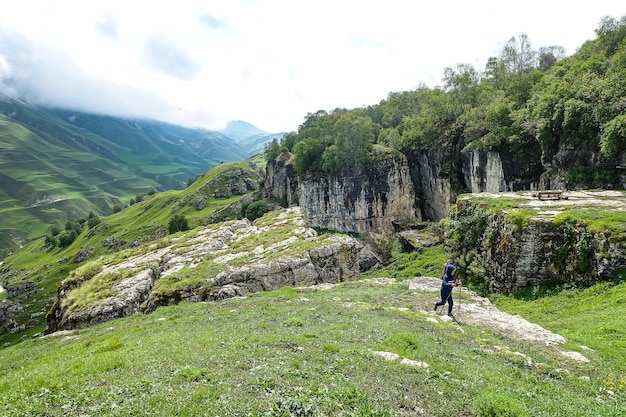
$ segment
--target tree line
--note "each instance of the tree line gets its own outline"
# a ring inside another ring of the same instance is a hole
[[[380,104],[349,110],[340,108],[330,111],[321,110],[307,115],[297,132],[292,132],[267,144],[264,153],[269,161],[286,151],[293,154],[293,165],[299,175],[335,174],[341,170],[359,167],[370,161],[374,145],[382,145],[407,154],[432,151],[454,144],[461,152],[535,149],[546,155],[554,154],[559,145],[569,144],[593,151],[608,159],[617,157],[626,150],[626,15],[618,20],[611,17],[603,17],[596,30],[596,38],[585,43],[572,56],[566,56],[562,46],[550,46],[533,49],[528,35],[524,33],[507,41],[499,56],[489,58],[484,70],[480,71],[470,64],[459,64],[444,70],[443,85],[432,88],[422,85],[412,91],[392,92]]]

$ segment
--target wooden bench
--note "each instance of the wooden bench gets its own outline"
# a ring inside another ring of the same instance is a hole
[[[542,198],[553,199],[561,199],[562,197],[562,191],[558,190],[546,190],[542,191],[537,191],[537,196],[539,200],[542,200]]]

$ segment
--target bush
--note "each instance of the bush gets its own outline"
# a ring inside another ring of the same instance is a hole
[[[177,232],[189,230],[189,226],[187,218],[183,215],[179,214],[174,214],[169,222],[168,229],[168,233],[172,234]]]
[[[391,260],[394,250],[398,249],[399,243],[397,237],[393,232],[385,231],[382,235],[381,239],[377,243],[377,249],[383,263],[386,264]]]
[[[58,235],[58,244],[60,248],[65,248],[69,246],[76,239],[78,235],[76,231],[74,230],[66,230],[64,231]]]
[[[46,250],[50,250],[56,247],[59,243],[59,241],[56,235],[46,235],[44,241],[44,249]]]
[[[245,217],[251,221],[253,221],[261,217],[270,210],[270,209],[265,201],[256,201],[251,203],[242,205],[241,213],[243,217]]]
[[[101,221],[100,217],[96,214],[92,212],[90,212],[89,215],[87,222],[88,227],[91,228],[95,227],[96,226],[101,223]]]

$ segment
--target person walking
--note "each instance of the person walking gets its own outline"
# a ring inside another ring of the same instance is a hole
[[[434,311],[436,311],[438,306],[442,306],[448,303],[448,316],[452,317],[452,310],[454,302],[453,303],[452,293],[453,287],[457,286],[456,277],[455,279],[456,272],[456,268],[453,264],[449,263],[445,267],[444,273],[442,279],[442,284],[440,292],[441,296],[441,301],[434,303]]]

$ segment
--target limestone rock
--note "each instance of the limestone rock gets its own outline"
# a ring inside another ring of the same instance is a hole
[[[100,273],[89,279],[98,279],[106,274],[120,274],[124,271],[139,271],[122,280],[111,288],[112,295],[80,308],[73,308],[70,299],[72,293],[88,280],[79,280],[59,287],[58,296],[48,316],[46,333],[83,327],[139,312],[152,312],[160,306],[175,304],[181,302],[219,301],[253,292],[276,290],[285,286],[304,287],[328,283],[332,284],[357,279],[364,267],[377,263],[376,258],[363,244],[353,237],[341,235],[320,236],[308,226],[300,209],[295,207],[283,211],[269,225],[257,225],[246,219],[227,222],[218,227],[209,227],[196,233],[194,237],[147,253],[131,257],[112,265],[105,265]],[[154,291],[154,283],[161,279],[168,279],[184,268],[195,268],[205,259],[211,259],[213,271],[202,278],[201,284],[164,291]],[[234,249],[255,242],[261,234],[281,236],[282,240],[266,245],[260,244],[252,250]],[[244,263],[238,261],[242,256],[249,260]],[[298,249],[303,240],[309,243]],[[292,235],[283,237],[287,232]]]
[[[127,316],[138,312],[140,305],[148,298],[154,282],[154,272],[150,269],[145,269],[135,275],[122,280],[112,288],[113,295],[93,303],[84,308],[72,310],[71,306],[63,307],[63,303],[57,303],[56,307],[48,316],[48,326],[46,333],[62,330],[74,329],[86,327],[107,321],[115,318]]]
[[[537,217],[522,226],[508,221],[505,213],[491,214],[481,203],[469,198],[458,200],[458,209],[448,227],[446,234],[453,235],[458,225],[465,224],[463,231],[464,239],[448,239],[446,243],[455,253],[463,254],[456,263],[465,270],[481,275],[475,278],[486,281],[490,292],[510,293],[526,287],[533,287],[545,283],[570,284],[588,286],[607,279],[626,269],[626,243],[618,239],[608,239],[604,233],[592,233],[583,226],[566,223],[555,225],[547,218]],[[568,204],[577,204],[570,199]]]
[[[0,300],[0,332],[5,333],[3,332],[15,333],[15,329],[19,326],[13,319],[14,316],[23,311],[23,306],[19,303],[6,299],[2,299],[4,300]]]

